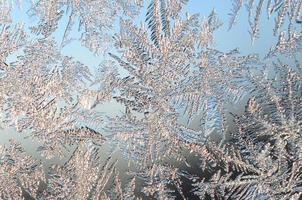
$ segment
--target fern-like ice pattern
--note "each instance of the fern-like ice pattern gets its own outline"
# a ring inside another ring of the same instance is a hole
[[[222,20],[221,15],[214,9],[209,13],[184,13],[189,0],[0,0],[0,128],[16,133],[12,140],[0,139],[0,199],[96,199],[108,200],[161,199],[273,199],[302,199],[302,67],[301,62],[302,40],[302,0],[231,0],[222,3],[231,6],[228,20]],[[262,38],[263,20],[274,25],[268,32],[273,39],[269,51],[262,53],[241,53],[241,49],[234,47],[227,50],[217,47],[216,38],[224,28],[233,31],[241,17],[243,22],[247,19],[252,45]],[[82,62],[67,49],[78,43],[95,58],[99,58],[99,66],[87,66],[89,62]],[[121,109],[121,113],[100,112],[107,107]],[[233,108],[240,105],[245,105],[241,112]],[[18,19],[19,14],[28,16],[28,19]]]

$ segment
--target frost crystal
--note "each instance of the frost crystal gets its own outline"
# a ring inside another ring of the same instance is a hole
[[[299,0],[255,0],[246,1],[244,0],[233,0],[233,7],[232,11],[230,15],[231,17],[229,27],[230,30],[235,23],[240,10],[245,3],[248,11],[248,20],[250,27],[249,31],[251,38],[252,42],[259,37],[260,27],[260,20],[262,13],[266,11],[267,16],[269,20],[273,16],[275,19],[275,24],[273,30],[274,35],[279,35],[280,38],[282,33],[283,35],[285,30],[288,30],[288,35],[289,34],[293,34],[289,30],[296,32],[299,36],[301,33],[299,26],[301,24],[301,20],[302,2]]]
[[[258,88],[256,94],[250,98],[244,115],[235,117],[238,127],[238,131],[231,134],[232,142],[231,146],[225,147],[227,151],[220,150],[214,154],[221,154],[218,163],[220,169],[208,180],[202,180],[192,185],[196,187],[193,191],[201,198],[204,198],[206,194],[210,195],[214,198],[249,199],[294,199],[301,195],[302,179],[301,150],[301,120],[302,114],[300,99],[301,101],[301,75],[283,66],[278,65],[276,69],[276,75],[280,80],[266,80],[264,76],[255,78]]]
[[[302,73],[301,56],[302,44],[301,19],[302,0],[230,0],[231,10],[228,27],[224,25],[225,21],[215,9],[206,15],[184,13],[189,0],[30,0],[18,1],[0,0],[0,126],[12,132],[13,140],[6,141],[6,135],[1,132],[0,159],[0,199],[102,199],[106,200],[163,199],[302,199]],[[267,52],[243,54],[237,47],[223,48],[216,40],[225,28],[232,29],[241,16],[244,5],[247,9],[248,25],[252,43],[262,38],[263,25],[272,27],[265,31],[274,36]],[[77,45],[89,48],[78,52]],[[26,13],[31,19],[20,19]],[[140,16],[145,17],[139,26]],[[85,60],[89,53],[93,58]],[[94,65],[95,59],[99,64]]]
[[[5,199],[21,199],[25,195],[29,195],[36,198],[38,192],[41,181],[45,180],[43,170],[41,164],[36,161],[31,156],[27,155],[20,145],[15,141],[11,141],[9,146],[0,146],[0,179],[2,184],[0,186],[0,198]]]
[[[71,40],[70,35],[75,24],[78,24],[77,28],[81,33],[81,37],[80,39],[83,45],[87,47],[93,52],[99,54],[103,48],[108,48],[108,41],[111,37],[107,30],[111,28],[119,13],[124,12],[129,16],[133,16],[138,13],[138,10],[142,3],[141,0],[132,1],[128,0],[119,0],[115,1],[105,0],[90,1],[82,0],[73,0],[53,1],[43,0],[41,1],[32,2],[32,6],[29,11],[31,16],[37,16],[40,20],[38,25],[32,27],[33,33],[41,34],[45,37],[50,36],[53,32],[57,30],[60,21],[64,15],[68,15],[68,21],[64,29],[62,44],[64,46]]]

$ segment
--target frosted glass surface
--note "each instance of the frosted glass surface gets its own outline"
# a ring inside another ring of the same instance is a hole
[[[196,199],[232,199],[291,200],[302,199],[302,23],[302,0],[145,0],[0,0],[0,200],[37,199],[95,200]]]

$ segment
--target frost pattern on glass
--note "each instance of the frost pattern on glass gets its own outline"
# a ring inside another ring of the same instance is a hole
[[[17,133],[17,139],[0,142],[0,199],[156,199],[302,199],[302,74],[301,55],[302,45],[301,18],[302,0],[229,0],[231,8],[228,21],[220,19],[219,14],[214,10],[204,16],[183,12],[190,0],[60,0],[18,1],[0,0],[0,126]],[[265,55],[241,53],[240,49],[236,47],[221,51],[215,44],[217,36],[226,23],[229,30],[233,29],[245,6],[251,40],[254,44],[261,36],[263,15],[273,21],[274,27],[270,32],[275,41]],[[71,56],[67,56],[66,49],[73,39],[100,58],[98,66],[87,66]],[[28,16],[37,21],[21,23],[14,19],[24,7]],[[118,114],[101,112],[108,104],[110,108],[120,107],[123,111]],[[230,109],[245,103],[244,110],[240,113]],[[141,25],[137,16],[145,16]],[[26,141],[31,140],[30,147],[26,146]]]
[[[265,13],[268,19],[274,18],[275,24],[273,30],[273,35],[277,36],[280,38],[278,43],[275,48],[280,49],[289,49],[294,47],[298,44],[295,43],[300,43],[300,49],[301,47],[301,32],[302,14],[301,16],[302,8],[302,2],[299,0],[251,0],[247,1],[243,0],[233,0],[233,7],[230,15],[229,30],[233,27],[236,22],[236,19],[240,11],[243,7],[245,5],[248,11],[248,22],[250,26],[250,30],[249,31],[251,38],[252,43],[254,43],[255,39],[259,38],[260,32],[260,19],[262,14]],[[285,43],[290,48],[284,48]],[[283,44],[280,44],[280,40],[282,40]]]
[[[232,146],[227,145],[214,154],[215,156],[219,155],[217,162],[219,169],[209,180],[200,180],[192,185],[195,186],[194,193],[198,195],[201,199],[207,194],[215,198],[248,199],[297,199],[301,194],[302,185],[301,162],[301,148],[299,144],[301,143],[301,119],[302,115],[301,108],[301,74],[294,71],[283,65],[276,65],[273,79],[269,80],[263,76],[255,77],[255,82],[258,88],[254,95],[249,99],[244,116],[236,116],[235,120],[239,130],[231,134]]]
[[[0,186],[0,198],[7,199],[22,199],[25,194],[29,195],[35,198],[37,197],[38,191],[41,184],[40,183],[45,180],[45,177],[41,163],[40,163],[26,153],[23,149],[20,144],[15,141],[10,141],[10,144],[7,146],[0,146],[0,179],[2,183]]]
[[[93,52],[97,54],[101,53],[108,47],[111,36],[108,30],[112,28],[119,13],[125,13],[129,16],[133,16],[137,14],[143,0],[119,0],[115,1],[105,0],[90,1],[82,0],[73,0],[53,1],[43,0],[41,1],[34,1],[29,11],[30,15],[38,17],[40,19],[37,25],[32,27],[32,31],[37,34],[40,34],[46,37],[50,36],[54,31],[56,31],[61,20],[64,15],[68,15],[68,21],[64,28],[64,32],[61,45],[64,46],[72,39],[70,35],[75,26],[81,34],[80,40],[82,44],[88,48]]]

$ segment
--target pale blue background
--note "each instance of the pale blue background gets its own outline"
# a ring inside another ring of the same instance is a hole
[[[274,26],[274,20],[272,17],[269,21],[264,7],[261,15],[260,34],[260,38],[251,45],[251,40],[248,32],[249,28],[246,9],[245,7],[242,8],[239,14],[237,22],[230,31],[227,31],[229,22],[229,16],[232,6],[232,0],[191,0],[184,8],[184,13],[186,12],[191,14],[198,13],[202,16],[207,17],[213,9],[215,9],[219,17],[224,24],[215,34],[215,40],[216,48],[223,51],[227,51],[238,47],[241,53],[245,54],[252,53],[258,53],[263,57],[268,51],[272,44],[276,43],[276,39],[273,35],[272,30]],[[62,49],[63,54],[73,56],[77,59],[90,67],[97,66],[104,59],[103,55],[99,56],[95,56],[85,48],[81,47],[78,41],[74,41]],[[20,9],[14,9],[13,16],[14,22],[23,22],[27,27],[30,26],[35,19],[28,18],[26,11],[29,5],[24,3]],[[146,6],[142,10],[141,15],[135,18],[135,21],[139,24],[140,22],[145,20],[144,18],[146,11]],[[60,42],[63,35],[63,27],[54,33],[54,37]],[[67,24],[67,17],[65,16],[60,22],[60,28]],[[117,21],[114,26],[115,27],[113,31],[117,31],[120,27]],[[77,36],[76,35],[76,31],[72,32]],[[148,4],[148,0],[146,4]]]

